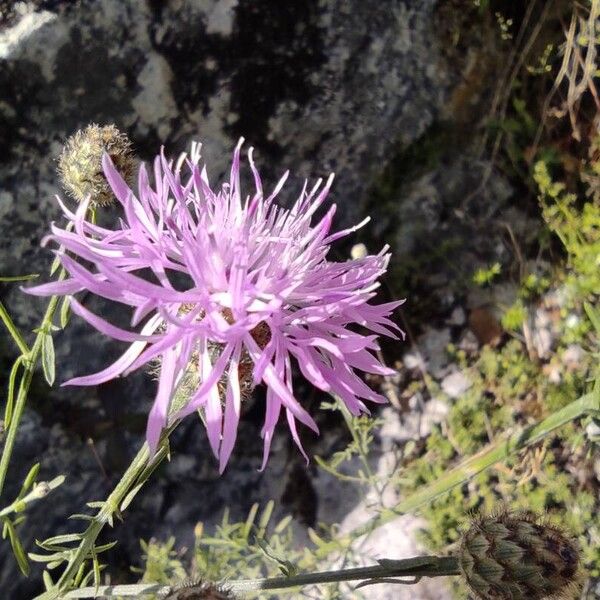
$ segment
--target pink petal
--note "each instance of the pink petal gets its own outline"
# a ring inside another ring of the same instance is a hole
[[[157,341],[163,337],[162,335],[144,335],[124,330],[109,323],[105,320],[89,311],[74,298],[71,298],[71,305],[73,312],[85,320],[102,333],[108,336],[121,341],[130,342],[140,341],[149,342]],[[161,319],[154,317],[152,321],[155,325],[155,329],[160,325]]]
[[[158,390],[153,406],[149,415],[146,436],[147,442],[150,449],[150,455],[154,456],[157,448],[161,433],[167,422],[168,409],[173,392],[175,376],[175,370],[177,359],[177,353],[175,348],[164,353],[161,362],[161,366]]]
[[[227,464],[234,446],[236,438],[241,409],[241,396],[238,367],[240,352],[240,348],[237,346],[233,353],[228,369],[228,383],[226,397],[223,431],[223,438],[221,444],[219,460],[219,471],[222,474]]]

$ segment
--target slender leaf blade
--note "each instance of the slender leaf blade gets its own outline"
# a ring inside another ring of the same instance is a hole
[[[55,355],[53,339],[50,334],[45,334],[42,339],[42,345],[41,349],[42,353],[42,364],[44,376],[49,386],[53,385],[55,378]]]

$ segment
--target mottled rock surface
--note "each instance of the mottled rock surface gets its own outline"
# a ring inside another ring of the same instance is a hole
[[[338,224],[349,225],[370,212],[375,219],[360,234],[371,252],[390,242],[395,255],[390,282],[393,293],[410,294],[414,306],[427,306],[434,318],[453,320],[462,289],[446,263],[453,260],[467,272],[488,259],[507,260],[496,216],[511,194],[506,182],[492,173],[485,191],[478,190],[488,164],[470,159],[470,143],[494,66],[494,36],[474,30],[467,49],[452,44],[453,31],[474,15],[452,1],[418,0],[308,0],[301,2],[214,0],[41,0],[26,2],[0,2],[0,240],[0,274],[46,273],[51,255],[38,246],[52,219],[58,219],[56,161],[65,138],[89,122],[114,123],[129,134],[141,159],[150,159],[163,143],[172,155],[187,148],[191,139],[202,139],[212,181],[224,175],[236,139],[242,134],[257,150],[256,159],[267,181],[273,182],[288,167],[293,173],[285,198],[296,195],[303,178],[337,173],[332,199],[338,203]],[[42,504],[32,510],[23,538],[26,542],[60,532],[63,517],[108,494],[140,442],[154,386],[150,377],[143,375],[86,390],[47,389],[39,377],[34,386],[29,412],[17,446],[6,498],[11,497],[31,462],[41,454],[43,477],[69,472],[69,482],[55,496],[51,519]],[[112,560],[125,573],[139,555],[137,538],[175,534],[186,540],[197,520],[215,522],[224,503],[232,504],[234,518],[243,516],[252,502],[279,496],[297,455],[284,435],[276,440],[270,470],[258,474],[261,446],[258,433],[262,416],[260,401],[249,408],[227,476],[219,480],[201,426],[192,421],[174,436],[173,462],[158,474],[151,490],[142,493],[115,534],[121,543]],[[98,369],[122,352],[122,345],[105,341],[79,320],[73,318],[67,331],[55,335],[59,380]],[[20,327],[29,332],[39,321],[45,302],[22,295],[16,286],[1,286],[0,294]],[[36,579],[25,582],[16,577],[13,561],[4,550],[0,555],[0,589],[11,598],[28,598],[36,590]],[[108,315],[117,325],[128,322],[123,311],[87,299],[85,304]],[[425,343],[422,350],[444,375],[443,355]],[[305,521],[325,518],[317,505],[306,508]],[[325,517],[342,520],[351,507],[345,505]],[[0,348],[4,366],[14,350],[5,342]],[[417,282],[415,290],[399,290],[408,280]],[[432,154],[425,151],[432,144],[440,150]],[[299,395],[309,404],[307,388]],[[406,269],[420,276],[406,278]]]

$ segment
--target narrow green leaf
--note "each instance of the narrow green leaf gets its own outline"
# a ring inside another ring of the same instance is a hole
[[[87,584],[81,582],[85,572],[86,565],[85,560],[80,566],[76,575],[74,579],[74,586],[75,588],[82,587]]]
[[[91,569],[80,582],[79,587],[85,587],[89,585],[94,574],[94,573],[93,569]],[[85,563],[83,563],[82,566],[85,566]]]
[[[54,585],[54,583],[48,571],[44,570],[42,576],[45,588],[46,591],[51,590]]]
[[[19,368],[22,364],[24,359],[21,355],[14,363],[9,376],[8,390],[8,394],[5,408],[4,421],[5,429],[9,428],[12,417],[14,403],[16,380]]]
[[[81,534],[64,534],[49,538],[41,542],[36,539],[36,544],[41,547],[45,549],[52,549],[52,546],[59,545],[72,542],[79,542],[81,539]]]
[[[314,529],[310,528],[308,528],[307,532],[310,539],[317,547],[323,546],[323,545],[327,543],[316,533]]]
[[[32,280],[38,278],[40,274],[27,274],[29,275],[13,276],[0,276],[0,282],[4,282],[4,283],[24,281]]]
[[[59,475],[51,480],[51,481],[47,482],[48,487],[52,490],[56,489],[58,487],[63,484],[66,478],[64,475]]]
[[[60,257],[57,255],[53,261],[51,265],[50,271],[50,275],[53,275],[59,267],[61,263],[60,261]]]
[[[20,350],[22,355],[29,355],[30,350],[22,335],[2,302],[0,300],[0,319],[4,324],[10,334]]]
[[[54,568],[50,566],[50,564],[56,562],[59,564],[64,561],[68,561],[73,551],[69,550],[68,551],[54,552],[50,554],[41,554],[30,552],[28,555],[30,560],[37,562],[44,563],[48,563],[48,568]]]
[[[42,355],[42,365],[45,378],[49,386],[53,385],[55,378],[55,355],[53,339],[50,334],[43,334],[41,349]]]
[[[292,520],[292,515],[288,515],[281,520],[274,529],[274,533],[280,533],[285,530],[285,529],[289,524]]]
[[[94,581],[94,586],[97,590],[100,584],[100,565],[97,557],[96,554],[93,554],[92,559],[93,563]]]
[[[16,527],[22,523],[26,520],[26,516],[22,514],[20,515],[18,515],[12,518],[13,525]]]
[[[5,523],[8,529],[8,533],[12,549],[18,565],[22,573],[26,576],[28,576],[30,571],[29,566],[25,552],[13,526],[13,524],[6,518]]]
[[[265,507],[263,511],[259,520],[259,531],[258,536],[263,537],[267,527],[272,515],[274,508],[274,501],[270,500]]]
[[[68,323],[69,318],[70,314],[70,296],[65,296],[62,302],[60,312],[60,325],[63,330]]]
[[[126,496],[122,502],[120,506],[120,512],[125,511],[142,487],[143,486],[143,482],[135,486]]]
[[[30,469],[26,477],[19,493],[16,499],[22,499],[32,486],[39,472],[40,464],[36,462]]]
[[[600,313],[594,309],[594,308],[589,302],[584,302],[584,308],[598,335],[600,335]]]
[[[117,541],[113,541],[102,545],[96,546],[93,551],[97,554],[104,552],[111,549],[115,546],[117,545]]]
[[[259,508],[259,503],[254,503],[251,508],[249,512],[248,516],[244,524],[243,533],[243,539],[248,540],[251,531]]]

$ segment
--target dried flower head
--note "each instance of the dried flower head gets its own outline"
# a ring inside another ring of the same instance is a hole
[[[459,558],[459,564],[463,577],[475,596],[481,600],[567,600],[575,597],[579,579],[580,555],[577,542],[565,532],[533,512],[514,512],[504,509],[495,514],[476,517],[462,537]]]
[[[175,587],[172,593],[167,596],[164,600],[236,600],[236,596],[231,593],[227,588],[222,586],[200,580],[191,579]]]
[[[104,174],[125,212],[116,230],[105,229],[85,219],[89,200],[81,203],[75,215],[61,202],[65,215],[75,224],[72,232],[53,225],[49,239],[59,245],[59,257],[70,278],[27,290],[35,295],[72,294],[85,290],[133,308],[132,328],[143,322],[140,332],[118,328],[92,313],[73,297],[72,310],[107,336],[132,344],[122,357],[99,373],[70,380],[67,384],[94,385],[116,378],[160,359],[158,392],[148,420],[147,439],[153,452],[168,421],[201,411],[212,449],[223,471],[234,446],[244,393],[262,381],[266,386],[263,469],[282,408],[293,439],[303,452],[295,422],[299,421],[318,433],[317,423],[294,396],[292,384],[292,359],[312,385],[339,396],[354,415],[369,411],[362,399],[386,403],[385,398],[368,387],[354,370],[381,375],[394,374],[377,359],[377,333],[393,337],[400,330],[388,317],[402,301],[371,305],[390,256],[386,245],[379,254],[340,262],[326,260],[332,242],[355,231],[356,227],[330,234],[335,205],[315,225],[310,222],[328,194],[333,175],[323,187],[321,179],[309,190],[305,184],[299,198],[289,209],[277,206],[274,201],[285,182],[287,173],[271,193],[265,193],[250,150],[248,156],[255,187],[251,196],[243,197],[240,185],[240,141],[235,151],[229,181],[215,190],[210,186],[205,168],[199,168],[200,146],[193,143],[190,156],[182,155],[175,165],[161,154],[154,161],[154,184],[150,182],[145,166],[140,168],[137,195],[129,188],[108,154],[103,155]]]
[[[102,159],[104,152],[109,155],[116,169],[126,181],[130,182],[134,173],[135,163],[130,142],[125,134],[121,133],[114,125],[102,126],[91,124],[83,130],[79,130],[67,140],[60,157],[58,169],[61,180],[65,189],[76,201],[80,202],[90,196],[93,203],[102,206],[115,202],[114,194],[104,174],[102,167]]]

